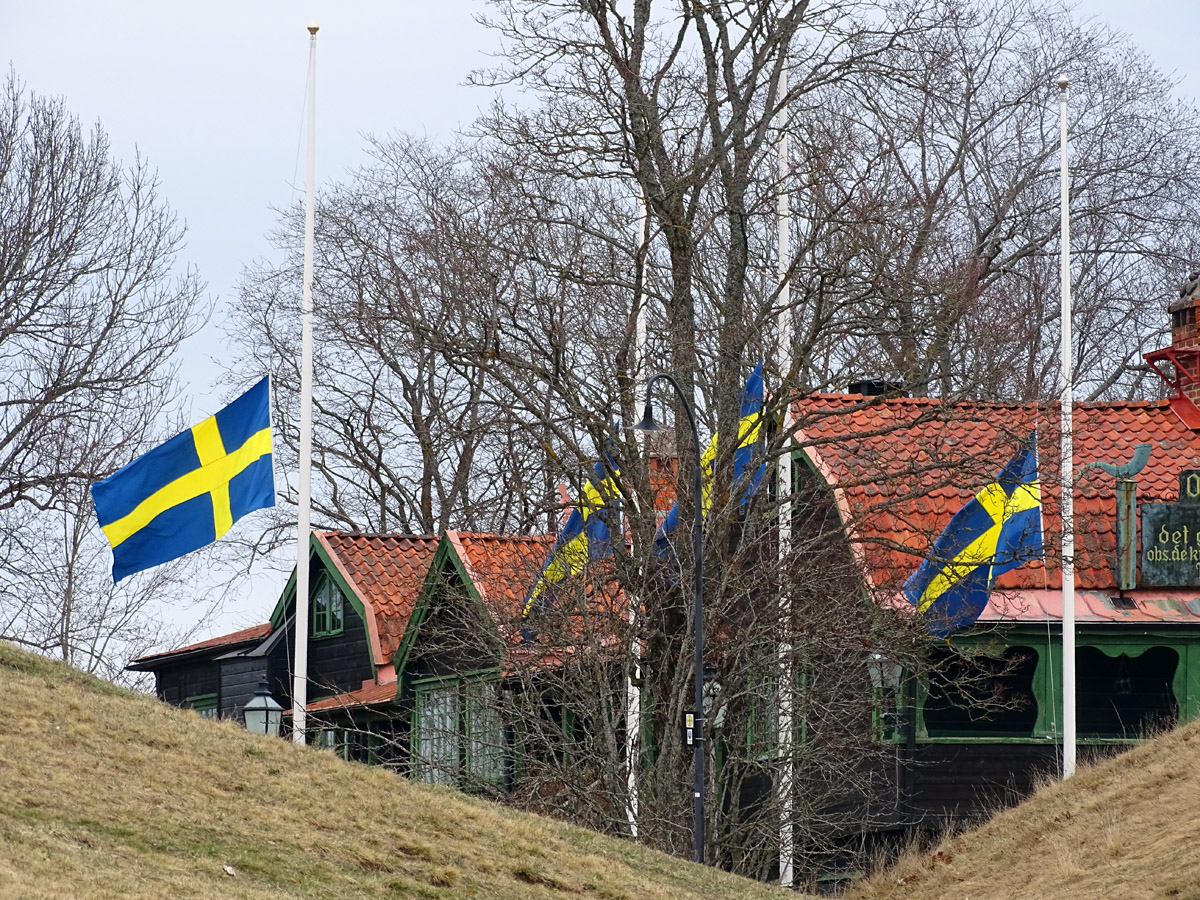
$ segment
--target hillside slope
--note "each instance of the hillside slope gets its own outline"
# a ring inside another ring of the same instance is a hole
[[[981,827],[945,841],[931,852],[911,854],[846,895],[853,900],[932,900],[951,897],[963,900],[1012,900],[1046,898],[1148,900],[1152,898],[1200,898],[1200,769],[1200,722],[1194,722],[1094,766],[1081,769],[1069,780],[1048,785],[1022,804],[1000,814]]]
[[[216,723],[117,688],[0,642],[0,898],[307,898],[564,898],[762,898],[783,895],[781,891],[584,830],[514,812],[443,789],[413,783],[382,770],[340,762],[327,753],[253,735],[229,723]]]

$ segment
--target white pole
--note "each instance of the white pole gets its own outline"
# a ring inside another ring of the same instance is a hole
[[[792,507],[791,427],[790,398],[785,395],[782,417],[783,444],[778,464],[779,516],[779,557],[781,569],[781,589],[779,603],[779,617],[782,634],[778,646],[779,686],[778,693],[778,728],[779,772],[777,786],[779,810],[779,868],[781,886],[793,886],[794,836],[793,809],[794,760],[793,755],[793,694],[794,674],[790,639],[791,601],[785,568],[790,551]],[[790,372],[792,361],[792,339],[789,271],[791,263],[790,238],[790,206],[787,185],[790,173],[788,130],[788,108],[785,102],[779,111],[777,125],[779,132],[777,183],[777,271],[779,282],[779,304],[777,361],[781,378]],[[788,73],[784,66],[780,76],[780,96],[785,99],[788,91]]]
[[[1062,548],[1061,558],[1063,610],[1062,630],[1063,740],[1063,779],[1074,774],[1076,767],[1076,714],[1073,508],[1072,369],[1071,279],[1070,260],[1069,195],[1067,149],[1067,77],[1063,75],[1058,78],[1060,115],[1061,173],[1061,367],[1061,484]]]
[[[636,635],[638,597],[630,595],[629,620],[633,634],[631,641],[631,675],[626,684],[626,730],[627,790],[627,816],[631,837],[637,838],[639,806],[637,760],[640,753],[641,717],[640,704],[640,665],[641,644]],[[638,404],[644,401],[649,374],[648,337],[645,304],[645,292],[640,290],[635,297],[636,310],[635,327],[635,355],[634,364],[637,372],[634,400],[635,416]],[[649,218],[644,196],[638,195],[638,225],[639,253],[644,251],[648,244]],[[640,452],[644,450],[645,431],[634,431]],[[639,285],[644,281],[646,268],[643,262]]]
[[[316,90],[316,35],[319,27],[315,21],[309,24],[310,52],[307,95],[308,99],[307,149],[302,319],[301,397],[299,447],[298,539],[296,575],[295,642],[292,701],[293,711],[293,742],[304,745],[306,736],[307,674],[309,607],[309,555],[311,488],[311,416],[313,352],[312,324],[313,312],[312,288],[313,272]]]

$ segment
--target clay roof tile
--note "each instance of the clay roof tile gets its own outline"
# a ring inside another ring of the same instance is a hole
[[[1059,525],[1059,405],[948,404],[903,398],[876,400],[812,395],[793,403],[799,445],[810,449],[827,482],[835,489],[844,521],[853,528],[873,585],[898,584],[913,570],[952,515],[993,478],[1036,427],[1047,563],[1026,565],[1002,576],[997,587],[1024,590],[1061,590],[1061,574],[1057,559]],[[1139,500],[1174,500],[1178,493],[1178,471],[1194,458],[1200,459],[1200,436],[1183,425],[1166,402],[1080,404],[1074,420],[1074,456],[1076,468],[1087,461],[1125,462],[1139,442],[1155,445],[1149,461],[1138,479]],[[1115,480],[1099,471],[1084,474],[1075,495],[1077,540],[1076,588],[1104,592],[1116,588],[1111,563],[1116,551]],[[864,551],[898,542],[909,544],[908,550]],[[1117,617],[1120,610],[1089,609],[1087,615]],[[878,478],[878,459],[895,460]]]

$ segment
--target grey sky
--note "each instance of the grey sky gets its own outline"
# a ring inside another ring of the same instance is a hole
[[[164,2],[101,3],[55,0],[22,3],[6,0],[0,16],[0,54],[34,92],[63,96],[69,109],[88,122],[100,119],[123,159],[140,150],[159,171],[165,195],[189,227],[187,258],[199,268],[212,294],[222,301],[232,298],[243,265],[271,251],[265,236],[276,220],[272,208],[288,204],[303,186],[302,116],[308,48],[306,25],[311,18],[320,22],[318,77],[318,182],[333,180],[363,160],[361,134],[401,130],[443,137],[472,119],[489,98],[487,91],[463,85],[467,72],[484,64],[497,39],[472,19],[484,6],[479,0],[409,0],[300,4],[281,0],[219,1],[188,8]],[[1084,0],[1077,9],[1130,34],[1164,69],[1184,76],[1181,94],[1194,98],[1199,91],[1187,40],[1195,16],[1188,0]],[[207,414],[220,399],[219,369],[200,361],[221,351],[211,332],[189,347],[188,390],[196,414]]]
[[[160,173],[163,193],[188,226],[187,254],[220,301],[233,296],[242,266],[271,250],[264,236],[276,221],[273,209],[302,196],[304,172],[302,132],[308,53],[307,22],[318,20],[318,181],[334,179],[363,159],[361,134],[402,130],[443,136],[474,117],[489,94],[462,85],[468,71],[488,62],[482,51],[490,36],[471,19],[481,4],[460,0],[352,3],[213,2],[185,7],[169,3],[4,2],[11,8],[0,14],[0,59],[10,62],[31,91],[64,97],[69,109],[88,123],[99,118],[122,159],[140,151]],[[196,415],[206,415],[221,398],[218,367],[196,364],[195,357],[220,352],[211,334],[189,349],[190,392]]]
[[[61,0],[0,0],[0,56],[35,93],[62,96],[69,110],[88,122],[101,120],[118,155],[129,160],[137,148],[159,171],[163,193],[189,228],[186,259],[195,265],[220,303],[233,297],[242,266],[272,251],[265,235],[276,222],[272,208],[287,205],[303,191],[302,119],[308,52],[307,22],[319,21],[317,183],[333,180],[363,161],[361,134],[405,131],[443,137],[470,121],[489,100],[488,92],[462,85],[470,70],[485,65],[497,39],[472,20],[484,7],[478,0],[408,0],[298,3],[279,0],[221,0],[188,6],[161,2],[102,3]],[[1194,99],[1200,91],[1191,41],[1196,9],[1190,0],[1083,0],[1076,9],[1129,34],[1165,71],[1182,75],[1181,96]],[[213,412],[223,399],[218,366],[205,361],[223,351],[214,328],[187,347],[187,392],[196,418]],[[249,609],[231,610],[223,623],[212,623],[211,633],[263,620],[280,587],[273,577]]]

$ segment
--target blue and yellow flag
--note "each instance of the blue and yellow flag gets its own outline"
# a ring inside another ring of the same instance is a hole
[[[924,615],[928,630],[934,637],[943,637],[974,623],[985,609],[995,577],[1043,555],[1042,516],[1035,435],[1001,472],[953,517],[935,543],[930,555],[906,581],[903,594]]]
[[[522,619],[528,619],[532,611],[540,606],[539,601],[547,589],[571,576],[581,573],[588,561],[613,555],[612,540],[607,516],[616,505],[614,501],[619,496],[615,481],[620,472],[610,458],[608,467],[602,459],[594,464],[593,473],[583,487],[583,496],[558,535],[540,574],[527,596],[522,609]]]
[[[761,360],[751,373],[741,393],[738,445],[734,455],[734,485],[741,483],[747,471],[754,452],[762,443],[762,410],[765,397]],[[702,475],[702,515],[706,519],[712,503],[713,467],[717,451],[718,435],[714,434],[701,457]],[[670,553],[670,537],[678,523],[678,499],[656,531],[655,543],[658,555],[663,558]],[[749,476],[742,491],[739,505],[745,504],[758,488],[766,468],[764,461]]]
[[[269,381],[266,377],[219,412],[139,457],[91,487],[97,518],[113,549],[113,581],[176,558],[207,545],[226,533],[235,521],[254,510],[275,505],[269,408]]]

